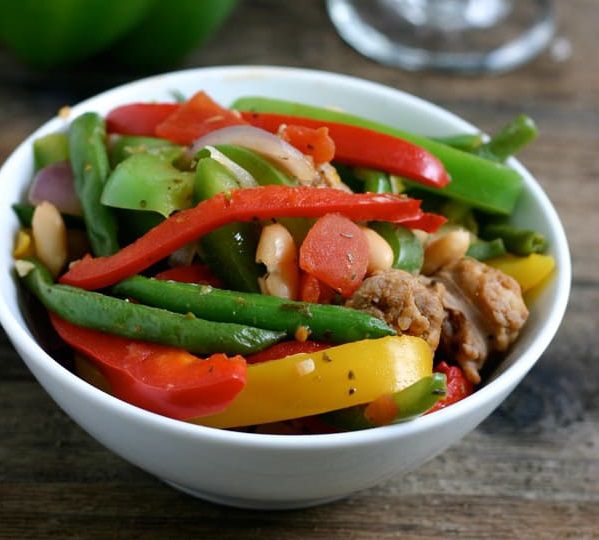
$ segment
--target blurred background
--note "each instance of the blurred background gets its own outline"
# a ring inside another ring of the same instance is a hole
[[[339,503],[305,511],[270,514],[231,510],[196,501],[166,487],[99,446],[59,411],[31,376],[0,331],[0,504],[0,538],[172,538],[172,530],[198,537],[323,538],[396,538],[399,534],[416,538],[599,538],[599,362],[596,307],[599,302],[599,251],[597,247],[599,188],[599,62],[597,57],[599,4],[596,0],[556,0],[554,21],[528,45],[530,53],[498,73],[488,73],[489,65],[474,69],[410,70],[378,62],[354,50],[361,46],[341,30],[349,12],[339,2],[319,0],[284,2],[276,0],[85,0],[86,10],[63,11],[83,0],[0,0],[0,164],[28,134],[62,108],[116,85],[162,71],[214,65],[259,64],[306,67],[354,75],[407,91],[448,109],[490,133],[522,111],[535,118],[542,136],[520,156],[551,197],[566,227],[575,262],[571,305],[557,337],[537,366],[499,410],[457,446],[408,476],[390,481]],[[434,35],[429,26],[412,38],[424,37],[437,53],[456,43],[455,32]],[[371,24],[380,34],[380,16],[369,19],[375,2],[345,2],[366,13],[361,24]],[[411,8],[412,25],[422,29],[422,1],[409,0],[403,7]],[[510,3],[540,9],[542,1],[520,0]],[[377,7],[393,8],[393,0],[376,2]],[[466,41],[471,51],[481,43]],[[335,26],[330,19],[336,3]],[[389,40],[406,38],[392,33]],[[471,9],[480,3],[466,2]]]

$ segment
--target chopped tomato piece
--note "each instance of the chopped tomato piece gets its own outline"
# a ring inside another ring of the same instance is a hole
[[[167,139],[179,144],[190,144],[202,136],[210,132],[224,127],[246,123],[237,112],[222,107],[214,101],[204,92],[198,92],[186,102],[182,104],[159,124],[155,128],[155,136]]]
[[[308,273],[302,271],[300,279],[300,301],[323,304],[328,304],[333,300],[335,293],[331,288],[320,281],[315,277]]]
[[[359,287],[367,271],[369,252],[368,242],[362,230],[349,219],[339,214],[327,214],[319,219],[310,230],[300,248],[300,268],[332,288],[345,297],[349,296]]]
[[[335,152],[335,144],[332,138],[329,136],[327,127],[314,128],[297,125],[285,125],[279,132],[281,137],[304,154],[309,155],[313,158],[315,165],[319,165],[323,163],[329,162],[334,158]]]

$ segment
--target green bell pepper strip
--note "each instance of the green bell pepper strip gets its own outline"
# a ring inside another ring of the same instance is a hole
[[[388,326],[384,321],[360,311],[339,306],[297,302],[266,295],[236,292],[218,289],[210,286],[159,280],[135,276],[114,285],[111,290],[115,295],[134,298],[143,303],[180,313],[192,313],[198,317],[213,321],[245,324],[260,328],[286,332],[289,337],[293,337],[298,328],[304,326],[310,333],[310,339],[336,343],[343,343],[394,335],[395,331]]]
[[[490,241],[479,240],[470,245],[466,253],[466,255],[474,258],[480,261],[484,261],[504,255],[507,252],[503,241],[500,237]]]
[[[391,182],[390,184],[389,176],[384,172],[365,168],[357,167],[352,170],[355,177],[364,182],[364,187],[363,191],[375,193],[392,193]]]
[[[406,388],[389,396],[391,400],[390,404],[396,412],[394,416],[388,419],[390,424],[394,424],[409,420],[422,415],[432,408],[437,402],[445,397],[447,391],[446,376],[441,373],[434,373],[430,376],[424,377]],[[319,415],[323,421],[332,426],[345,431],[361,430],[386,425],[375,421],[369,417],[368,410],[369,405],[359,405]]]
[[[256,328],[244,325],[212,322],[196,318],[193,314],[180,314],[119,299],[69,286],[53,284],[51,275],[45,267],[34,258],[16,262],[17,271],[26,286],[42,303],[48,310],[73,324],[129,338],[182,348],[197,354],[208,354],[218,352],[229,354],[247,354],[259,351],[277,342],[285,336],[284,332],[278,332]]]
[[[69,159],[68,139],[66,134],[62,133],[52,133],[37,139],[33,142],[34,166],[36,172],[41,169],[51,164],[66,161]]]
[[[119,248],[117,237],[117,221],[112,209],[102,205],[100,201],[103,189],[110,172],[109,161],[105,143],[106,135],[105,122],[97,113],[85,113],[74,120],[70,127],[68,136],[69,142],[69,151],[76,192],[81,203],[88,236],[93,253],[97,256],[107,256],[117,252]]]
[[[487,240],[492,240],[500,238],[503,242],[507,251],[516,255],[525,256],[534,253],[543,253],[547,248],[548,243],[546,239],[542,234],[532,230],[524,229],[507,224],[492,224],[485,227],[482,232],[482,237]]]
[[[477,154],[480,156],[490,160],[502,162],[519,151],[538,136],[538,128],[532,119],[526,115],[521,114],[507,124],[495,135],[478,149]]]
[[[113,168],[129,157],[135,154],[146,154],[158,156],[169,163],[173,163],[183,155],[184,148],[165,139],[152,137],[136,136],[117,136],[112,139],[110,150],[110,161]]]
[[[443,163],[452,180],[449,184],[442,188],[433,188],[410,181],[409,185],[459,200],[471,206],[486,211],[506,215],[510,215],[522,190],[522,180],[518,172],[503,165],[458,150],[420,135],[413,134],[360,117],[329,109],[281,100],[261,97],[242,97],[233,102],[232,108],[253,113],[269,113],[287,115],[348,124],[369,129],[404,139],[429,151]]]
[[[432,140],[436,141],[461,151],[471,153],[475,153],[483,144],[483,139],[482,134],[479,133],[475,134],[465,134],[442,137],[431,137]]]
[[[226,156],[251,174],[259,185],[279,184],[280,185],[293,185],[297,183],[267,160],[258,154],[248,149],[234,145],[222,144],[215,147]]]
[[[255,261],[255,256],[259,238],[259,226],[255,223],[232,223],[223,226],[201,238],[202,253],[205,261],[216,275],[220,277],[231,289],[260,293],[258,279],[264,273],[262,269]],[[222,165],[212,158],[203,158],[198,161],[194,184],[194,203],[210,198],[219,193],[232,191],[240,187],[230,172]]]
[[[32,222],[33,214],[35,210],[35,206],[24,203],[14,203],[11,207],[16,215],[21,226],[25,228],[30,228]],[[85,227],[84,222],[81,217],[68,214],[62,214],[63,220],[67,228],[74,228],[81,229]]]
[[[385,239],[392,249],[394,255],[393,260],[392,267],[412,273],[418,273],[422,266],[424,259],[424,251],[421,243],[413,232],[408,228],[386,222],[370,222],[368,226]]]
[[[137,210],[153,211],[167,217],[175,211],[191,207],[193,202],[193,174],[181,171],[157,155],[139,153],[131,156],[120,163],[110,175],[104,187],[101,198],[101,203],[109,207]]]

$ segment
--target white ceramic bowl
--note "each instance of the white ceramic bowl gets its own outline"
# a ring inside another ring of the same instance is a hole
[[[571,267],[566,237],[556,211],[536,181],[515,159],[509,163],[521,173],[526,187],[514,218],[516,223],[533,227],[547,236],[558,267],[554,277],[535,301],[525,330],[491,381],[470,397],[446,409],[408,423],[359,432],[310,436],[282,436],[239,433],[202,427],[168,419],[127,404],[87,384],[53,360],[35,341],[19,309],[10,250],[18,224],[9,205],[21,199],[32,176],[32,139],[64,128],[67,121],[57,118],[44,125],[15,150],[0,171],[0,321],[21,357],[54,400],[86,431],[118,455],[183,491],[209,500],[240,507],[277,509],[313,505],[339,498],[415,468],[459,440],[489,415],[519,383],[550,343],[563,317],[569,295]],[[224,67],[192,70],[154,77],[122,86],[81,103],[72,109],[72,117],[90,109],[104,114],[117,105],[135,101],[170,100],[175,89],[189,95],[202,88],[225,106],[241,95],[264,95],[342,108],[359,115],[428,135],[444,135],[475,130],[470,124],[425,101],[390,88],[341,75],[297,69],[262,67]]]

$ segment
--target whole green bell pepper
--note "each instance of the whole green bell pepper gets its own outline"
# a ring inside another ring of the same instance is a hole
[[[52,68],[80,60],[100,51],[122,36],[142,20],[149,8],[157,2],[151,0],[71,0],[0,0],[0,39],[24,61],[31,66],[43,68]],[[158,2],[166,4],[170,6],[172,2]]]

